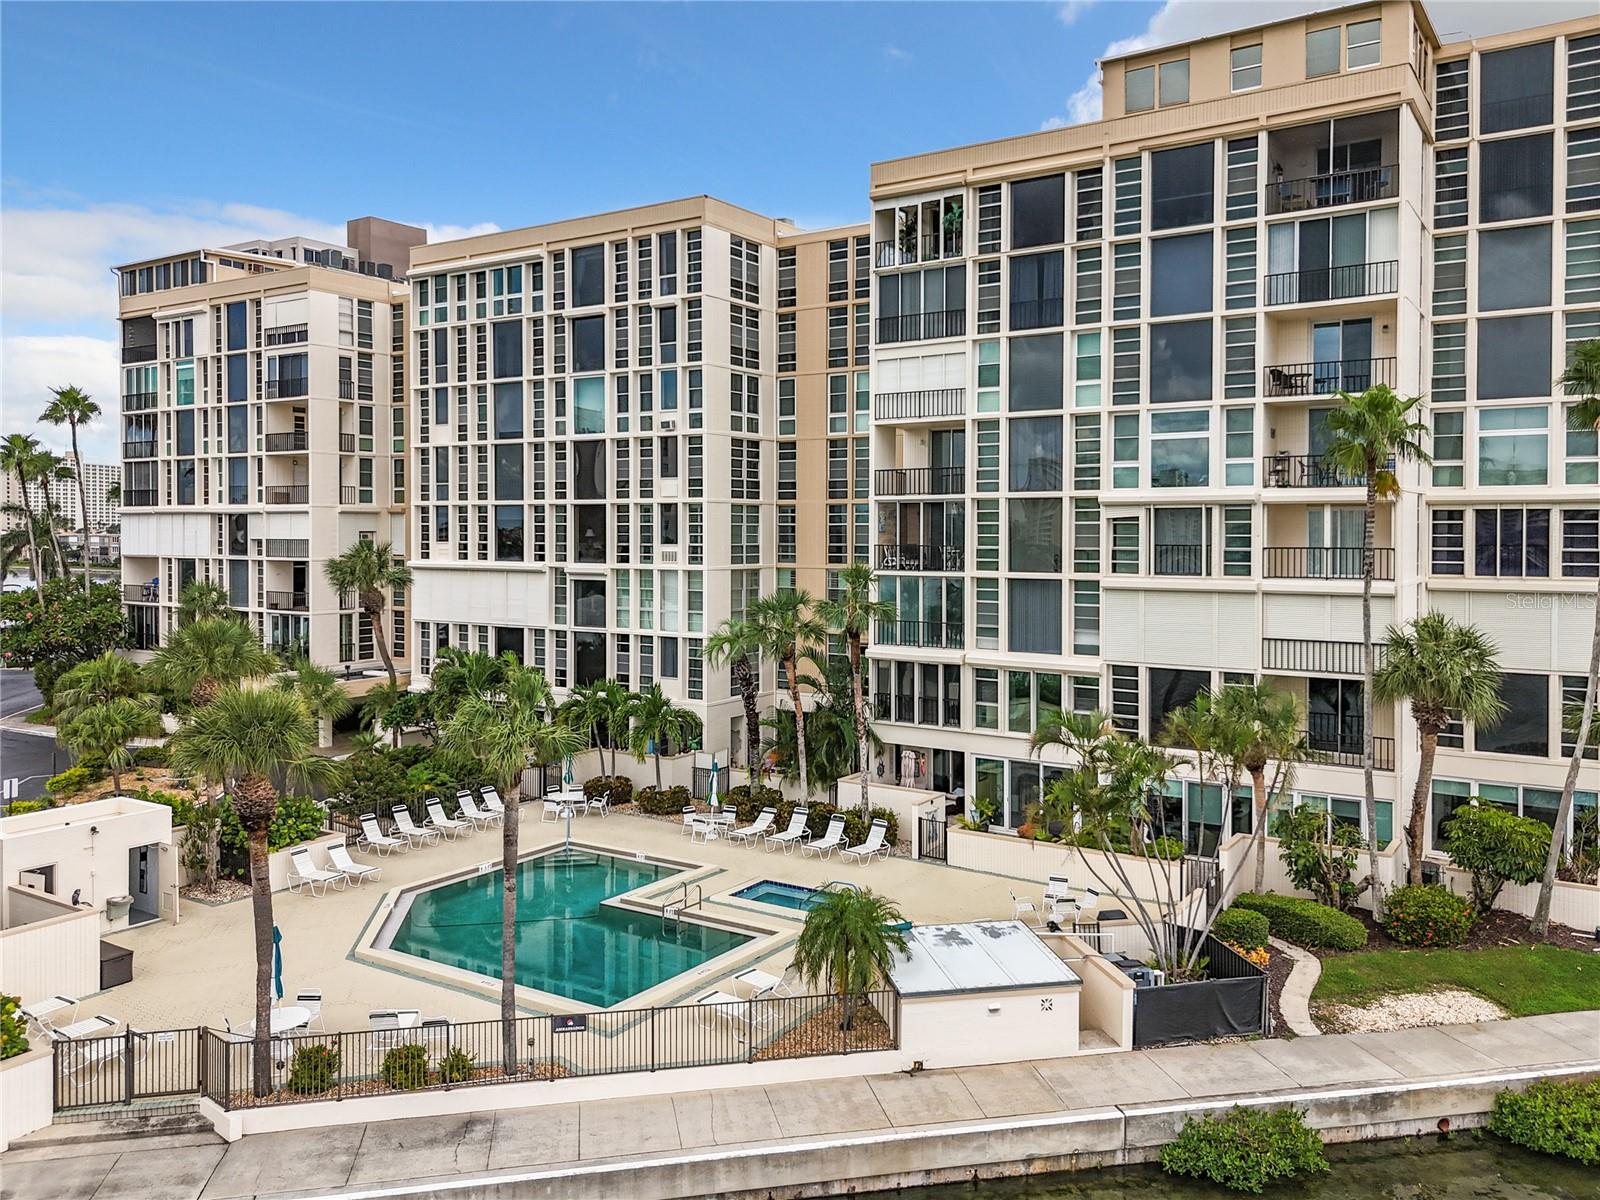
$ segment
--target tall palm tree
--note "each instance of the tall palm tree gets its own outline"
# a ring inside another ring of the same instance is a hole
[[[1365,480],[1362,570],[1363,759],[1364,807],[1374,920],[1383,921],[1382,891],[1379,885],[1376,802],[1374,782],[1374,678],[1376,666],[1372,626],[1372,587],[1374,575],[1374,535],[1378,501],[1399,494],[1396,466],[1408,460],[1426,464],[1432,460],[1420,442],[1427,429],[1421,419],[1421,397],[1402,398],[1386,385],[1374,385],[1357,396],[1339,391],[1340,406],[1328,415],[1328,429],[1331,439],[1325,458],[1330,465],[1350,476]]]
[[[1600,586],[1597,586],[1594,625],[1585,691],[1576,730],[1573,755],[1569,761],[1556,820],[1555,833],[1551,840],[1532,923],[1532,931],[1542,938],[1547,932],[1554,887],[1570,823],[1576,785],[1583,757],[1594,741],[1592,736],[1600,690]],[[1568,411],[1568,429],[1600,437],[1600,339],[1591,339],[1575,347],[1572,362],[1558,381],[1568,395],[1580,397]]]
[[[618,745],[628,740],[633,713],[638,700],[615,680],[597,680],[585,686],[573,689],[569,700],[561,706],[560,714],[564,722],[584,734],[600,751],[601,767],[604,771],[604,752],[608,745],[611,752],[611,774],[616,775],[616,757]],[[599,743],[595,736],[600,731],[604,732],[605,744]]]
[[[639,704],[639,696],[614,681],[605,681],[605,705],[603,718],[611,751],[611,775],[617,775],[617,757],[619,749],[630,744],[632,724]]]
[[[218,618],[236,619],[238,613],[230,606],[228,592],[217,582],[197,578],[190,581],[183,588],[179,597],[180,602],[176,615],[176,623],[181,626],[190,624],[198,620]]]
[[[176,628],[156,654],[150,665],[151,674],[174,696],[185,697],[196,707],[207,705],[227,686],[271,673],[278,665],[277,658],[261,646],[253,629],[244,622],[230,618],[209,618]]]
[[[79,495],[83,554],[84,582],[86,591],[91,581],[88,560],[89,532],[88,511],[82,456],[79,444],[79,430],[101,414],[101,408],[86,392],[72,384],[64,387],[51,389],[53,399],[44,410],[41,419],[57,426],[66,424],[70,431],[72,460]]]
[[[506,797],[509,809],[502,823],[502,867],[501,1008],[504,1072],[509,1076],[517,1072],[515,964],[520,812],[518,802],[521,780],[530,756],[541,763],[582,749],[583,737],[576,729],[550,721],[554,697],[541,671],[512,662],[493,692],[469,692],[460,699],[443,731],[444,747],[476,761]]]
[[[27,512],[28,518],[24,524],[27,534],[31,569],[35,588],[42,588],[44,577],[38,537],[35,530],[29,487],[32,479],[33,461],[40,449],[39,444],[32,436],[16,433],[6,435],[0,446],[0,469],[15,475],[19,484],[20,503]]]
[[[829,629],[841,633],[845,639],[852,680],[853,711],[860,770],[860,806],[864,813],[870,808],[869,765],[870,761],[869,735],[870,731],[864,651],[865,641],[874,622],[892,620],[896,613],[892,604],[877,598],[877,586],[873,571],[867,563],[858,561],[848,566],[841,574],[838,598],[820,600],[816,606],[816,615]]]
[[[136,738],[157,737],[161,731],[159,708],[149,699],[137,699],[130,696],[120,696],[93,704],[83,709],[68,723],[58,728],[61,740],[79,756],[94,755],[102,758],[112,775],[114,794],[121,794],[120,777],[133,761],[127,744]]]
[[[897,955],[906,953],[908,943],[900,929],[905,921],[895,902],[869,889],[841,888],[824,891],[809,909],[795,945],[793,962],[800,975],[812,987],[825,987],[839,998],[842,1028],[849,1029],[858,1005],[870,991],[889,977]]]
[[[361,610],[367,617],[373,631],[374,641],[392,684],[398,680],[389,645],[391,638],[383,620],[389,592],[410,585],[412,576],[408,567],[397,561],[390,543],[359,538],[348,550],[325,563],[325,574],[330,584],[341,591],[355,592]]]
[[[66,557],[59,538],[60,511],[51,495],[51,483],[69,481],[74,478],[74,472],[65,459],[51,451],[40,449],[31,460],[33,479],[41,498],[41,510],[47,519],[47,527],[55,558],[64,577],[70,574]],[[87,558],[87,542],[83,552]]]
[[[52,696],[52,713],[58,727],[69,724],[90,708],[119,699],[130,698],[148,706],[154,704],[157,698],[146,685],[145,673],[137,664],[113,651],[107,651],[100,656],[75,665],[57,679]]]
[[[654,760],[656,787],[662,788],[661,753],[664,746],[682,748],[702,733],[702,720],[690,710],[676,706],[657,683],[640,693],[633,715],[632,752],[641,763],[648,753]]]
[[[1407,628],[1389,627],[1386,633],[1385,661],[1374,677],[1374,698],[1387,704],[1408,700],[1420,740],[1420,761],[1406,831],[1409,883],[1421,884],[1424,835],[1439,734],[1449,725],[1453,714],[1480,726],[1489,727],[1503,715],[1505,707],[1499,696],[1501,675],[1493,642],[1476,626],[1459,624],[1443,613],[1429,612],[1415,619]]]
[[[254,1034],[252,1058],[254,1095],[265,1096],[272,1088],[271,1006],[273,905],[268,858],[268,829],[278,809],[277,779],[307,787],[333,780],[339,768],[332,760],[315,755],[317,732],[314,718],[297,695],[283,689],[227,687],[208,703],[195,709],[168,744],[169,761],[182,772],[232,787],[233,808],[248,836],[255,957]]]
[[[703,652],[707,663],[715,667],[730,664],[734,683],[739,692],[743,707],[747,758],[746,765],[751,783],[755,783],[760,757],[759,683],[755,667],[762,650],[759,629],[749,618],[727,620],[706,640]]]
[[[334,723],[352,711],[353,702],[332,670],[314,663],[308,658],[301,656],[289,663],[289,672],[278,678],[278,686],[299,696],[318,724],[319,742],[322,722]]]
[[[799,664],[802,659],[815,659],[826,639],[826,629],[812,612],[814,601],[810,594],[802,590],[780,592],[760,599],[751,607],[749,620],[756,626],[761,649],[780,664],[785,674],[795,715],[797,752],[800,788],[803,795],[809,795],[809,776],[805,728],[805,713],[800,691]]]

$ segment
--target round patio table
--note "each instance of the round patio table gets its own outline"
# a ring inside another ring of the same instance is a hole
[[[304,1027],[308,1024],[311,1016],[310,1010],[303,1006],[279,1006],[271,1010],[269,1021],[271,1035],[277,1035]],[[252,1021],[243,1028],[242,1032],[249,1036],[254,1036],[254,1022]]]

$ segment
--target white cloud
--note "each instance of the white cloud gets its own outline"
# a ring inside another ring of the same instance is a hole
[[[498,232],[502,229],[498,224],[490,222],[480,222],[472,225],[445,224],[441,225],[426,223],[421,226],[428,231],[428,239],[430,243],[443,242]]]
[[[70,445],[68,429],[39,422],[38,417],[49,402],[51,389],[73,383],[91,394],[102,407],[102,417],[80,435],[80,445],[87,461],[117,462],[120,457],[117,429],[120,421],[120,397],[117,339],[87,336],[17,335],[0,339],[0,376],[4,381],[4,401],[0,427],[3,432],[31,432],[50,448],[64,452]]]
[[[884,48],[884,57],[892,62],[904,64],[913,61],[914,55],[910,52],[896,45],[889,45]]]
[[[1097,0],[1065,0],[1058,9],[1057,15],[1062,24],[1069,26],[1073,25],[1086,11],[1094,6]]]

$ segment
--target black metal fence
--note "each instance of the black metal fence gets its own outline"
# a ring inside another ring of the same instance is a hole
[[[948,860],[948,819],[943,812],[933,815],[922,815],[917,820],[918,858],[943,862]]]
[[[54,1043],[53,1105],[56,1110],[132,1104],[138,1101],[199,1094],[203,1087],[203,1040],[208,1030],[199,1027],[145,1032],[131,1028],[117,1034]]]
[[[1206,979],[1134,989],[1133,1040],[1135,1048],[1177,1041],[1196,1040],[1225,1036],[1245,1036],[1270,1033],[1267,973],[1208,933],[1201,946],[1201,957],[1206,960]],[[1169,924],[1164,931],[1172,945],[1191,935],[1189,930]]]

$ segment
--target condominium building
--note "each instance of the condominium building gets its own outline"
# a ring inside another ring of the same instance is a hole
[[[392,281],[403,274],[410,246],[425,240],[424,230],[366,217],[350,223],[345,247],[301,238],[192,251],[119,267],[122,378],[122,579],[135,647],[153,649],[170,631],[183,587],[194,578],[218,582],[275,651],[308,653],[317,662],[358,666],[378,662],[375,636],[388,637],[394,658],[407,658],[406,596],[392,596],[390,629],[374,631],[356,608],[356,596],[339,594],[325,581],[324,564],[363,537],[405,546],[405,287]]]
[[[412,539],[416,665],[427,677],[444,647],[515,655],[546,671],[559,694],[605,677],[639,689],[654,683],[705,720],[704,746],[729,763],[744,756],[743,711],[727,670],[704,661],[706,635],[778,586],[824,587],[828,561],[848,562],[848,542],[833,553],[824,543],[821,477],[832,450],[829,365],[836,362],[842,434],[855,427],[853,365],[865,362],[865,227],[812,234],[708,197],[699,197],[416,248],[411,261]],[[845,489],[860,486],[861,521],[847,512],[845,537],[865,537],[865,456],[845,437]],[[842,331],[832,332],[834,294],[845,301]],[[761,669],[764,693],[776,685],[771,663]],[[858,323],[848,302],[863,296]],[[801,501],[800,479],[817,481]]]
[[[118,521],[118,503],[109,493],[112,486],[121,483],[121,465],[87,462],[82,463],[90,530],[104,530]],[[49,498],[58,523],[62,527],[81,530],[83,524],[77,479],[52,479],[48,488]],[[14,473],[7,473],[0,481],[0,503],[8,507],[0,514],[0,533],[22,526],[22,514],[9,508],[24,504],[24,492]],[[27,503],[37,512],[43,498],[43,490],[37,485],[30,485],[26,494]]]
[[[1573,342],[1600,335],[1600,19],[1442,45],[1420,3],[1385,0],[1104,61],[1103,120],[873,165],[872,491],[882,595],[898,609],[871,646],[873,691],[889,767],[902,781],[964,792],[1000,826],[1017,827],[1062,766],[1027,749],[1040,709],[1106,710],[1123,731],[1160,740],[1166,718],[1203,689],[1261,679],[1302,704],[1311,759],[1294,776],[1295,800],[1362,826],[1361,552],[1365,479],[1325,464],[1336,393],[1381,384],[1425,398],[1433,465],[1397,464],[1401,493],[1377,512],[1374,636],[1431,608],[1480,626],[1498,645],[1507,715],[1493,726],[1451,728],[1439,750],[1428,835],[1470,794],[1552,822],[1570,746],[1560,713],[1581,697],[1600,561],[1600,479],[1595,434],[1566,431],[1565,398],[1552,388]],[[1161,798],[1159,823],[1198,853],[1251,826],[1250,802],[1187,768]],[[1416,731],[1403,705],[1378,705],[1375,730],[1379,839],[1399,835],[1419,769]],[[1594,806],[1599,766],[1581,781],[1579,805]]]

